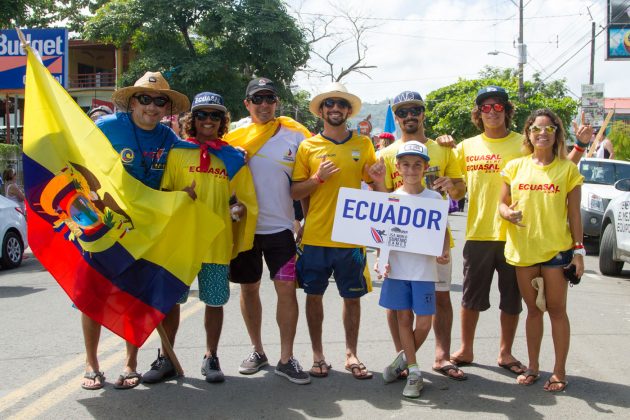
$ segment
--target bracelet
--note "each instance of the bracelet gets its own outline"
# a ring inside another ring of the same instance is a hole
[[[581,147],[576,144],[575,144],[573,148],[574,149],[581,153],[585,152],[585,148],[583,147]]]
[[[578,139],[576,139],[575,144],[583,149],[588,147],[589,145],[589,143],[583,143]]]
[[[317,180],[319,184],[323,184],[325,182],[317,173],[315,174],[316,180]]]

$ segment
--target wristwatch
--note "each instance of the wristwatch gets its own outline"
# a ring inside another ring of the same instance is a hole
[[[586,253],[585,248],[582,242],[575,242],[573,251],[575,256],[576,255],[586,256]]]

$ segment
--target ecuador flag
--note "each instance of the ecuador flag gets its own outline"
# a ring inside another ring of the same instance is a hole
[[[43,66],[34,52],[28,47],[25,102],[24,143],[24,164],[29,242],[34,254],[58,282],[78,308],[90,317],[137,346],[141,346],[154,329],[187,289],[200,269],[202,260],[214,239],[225,227],[220,218],[202,203],[193,201],[185,192],[162,192],[149,188],[131,176],[123,167],[120,157],[103,134]]]

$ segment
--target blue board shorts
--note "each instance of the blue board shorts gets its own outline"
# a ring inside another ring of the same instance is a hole
[[[368,292],[366,279],[364,273],[367,259],[364,248],[345,248],[304,245],[302,252],[296,263],[296,267],[299,284],[307,294],[323,295],[329,283],[329,279],[333,274],[340,296],[344,298],[359,298]]]
[[[386,278],[382,285],[379,303],[382,307],[393,310],[412,310],[417,315],[432,315],[436,313],[435,292],[435,282],[401,280]]]

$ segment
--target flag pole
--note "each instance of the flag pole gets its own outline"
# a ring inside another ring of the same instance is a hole
[[[165,330],[162,322],[157,326],[157,330],[161,338],[162,344],[163,349],[170,361],[172,362],[177,374],[180,376],[184,376],[184,372],[178,360],[171,343]]]

